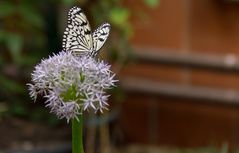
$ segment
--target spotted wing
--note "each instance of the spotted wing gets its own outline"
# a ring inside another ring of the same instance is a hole
[[[104,23],[96,29],[93,34],[93,53],[91,54],[97,54],[97,53],[102,47],[107,39],[109,35],[110,29],[110,24],[108,23]]]
[[[89,22],[86,17],[81,8],[77,7],[74,7],[70,9],[68,15],[68,23],[63,36],[63,44],[62,46],[64,51],[71,51],[73,54],[78,55],[85,54],[89,53],[92,49],[93,48],[92,39],[92,35],[90,27]]]

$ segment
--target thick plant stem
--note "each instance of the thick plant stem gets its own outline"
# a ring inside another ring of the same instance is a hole
[[[79,116],[79,121],[76,119],[72,119],[72,153],[84,153],[83,144],[83,114],[82,114],[80,115]]]

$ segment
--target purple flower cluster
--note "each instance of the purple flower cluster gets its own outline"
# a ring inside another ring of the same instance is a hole
[[[32,84],[27,84],[29,89],[31,98],[35,101],[38,95],[41,94],[46,98],[46,106],[50,108],[52,113],[56,114],[60,118],[66,118],[68,122],[72,117],[77,119],[77,115],[81,113],[86,110],[90,110],[92,109],[96,112],[98,111],[103,112],[103,110],[107,109],[108,104],[107,102],[109,95],[107,95],[105,90],[109,89],[115,86],[115,82],[118,81],[114,79],[115,75],[110,69],[110,66],[102,61],[99,61],[92,57],[84,56],[75,56],[68,52],[63,52],[63,51],[58,54],[52,56],[47,59],[43,59],[40,64],[36,65],[35,69],[32,74]]]

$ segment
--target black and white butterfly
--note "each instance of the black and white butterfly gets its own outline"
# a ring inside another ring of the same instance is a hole
[[[81,8],[75,6],[69,10],[68,17],[68,22],[63,37],[63,44],[62,46],[64,51],[69,51],[78,56],[79,55],[86,55],[95,56],[102,47],[109,35],[110,29],[110,24],[108,23],[104,23],[101,25],[92,33],[90,27],[89,22],[86,17]]]

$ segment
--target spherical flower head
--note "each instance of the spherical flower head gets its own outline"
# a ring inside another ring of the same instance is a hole
[[[96,60],[95,58],[87,56],[74,56],[69,52],[65,52],[63,51],[58,54],[48,58],[49,59],[43,59],[40,64],[36,65],[35,69],[32,74],[32,84],[27,84],[29,88],[31,98],[35,101],[38,95],[41,94],[46,98],[46,106],[50,108],[52,113],[56,114],[60,118],[66,118],[68,122],[70,119],[75,118],[84,111],[93,109],[96,112],[105,110],[108,106],[107,102],[109,95],[106,94],[106,90],[112,88],[117,80],[114,79],[115,75],[110,69],[110,65],[109,65],[102,61]]]

